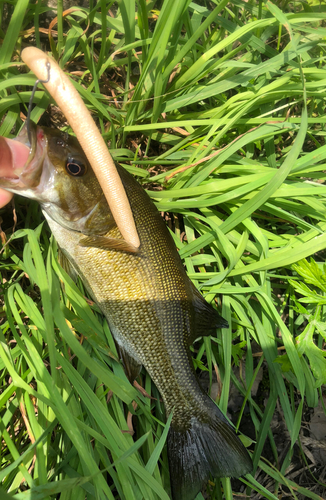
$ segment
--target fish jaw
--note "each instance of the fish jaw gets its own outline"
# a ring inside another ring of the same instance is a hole
[[[2,137],[0,137],[0,176],[5,179],[12,180],[17,180],[23,171],[26,164],[28,160],[30,153],[30,148],[26,145],[22,143],[15,140]]]
[[[33,147],[30,147],[25,126],[16,139],[9,139],[4,137],[0,137],[0,187],[13,193],[21,194],[30,198],[39,199],[35,192],[40,184],[47,141],[41,129],[33,130]]]
[[[107,203],[96,177],[78,143],[75,139],[61,132],[46,128],[37,127],[33,125],[31,132],[31,146],[29,142],[26,126],[15,140],[0,138],[0,205],[3,199],[10,199],[10,196],[6,197],[5,190],[39,202],[42,210],[64,227],[88,235],[97,234],[104,235],[115,223],[109,212]],[[72,165],[82,168],[82,175],[75,175],[67,167]]]

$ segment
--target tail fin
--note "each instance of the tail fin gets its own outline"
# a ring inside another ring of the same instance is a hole
[[[172,500],[193,500],[202,488],[204,482],[208,480],[210,473],[214,477],[239,477],[248,473],[252,472],[252,462],[246,449],[214,402],[207,397],[208,401],[207,413],[198,417],[191,417],[190,426],[187,430],[180,431],[173,428],[173,422],[168,435],[168,450],[172,495]]]

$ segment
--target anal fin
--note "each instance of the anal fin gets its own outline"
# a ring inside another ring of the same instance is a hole
[[[128,352],[119,345],[117,345],[117,348],[123,363],[124,369],[127,377],[131,385],[138,376],[141,370],[142,366],[139,362],[134,359]]]

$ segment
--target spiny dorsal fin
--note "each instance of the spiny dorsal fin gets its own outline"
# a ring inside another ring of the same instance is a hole
[[[78,245],[85,247],[91,247],[98,248],[102,250],[110,250],[121,251],[131,253],[137,253],[139,249],[130,244],[124,240],[110,238],[105,236],[88,236],[81,239]]]

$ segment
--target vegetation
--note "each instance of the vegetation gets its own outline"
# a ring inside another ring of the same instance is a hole
[[[89,2],[89,8],[75,6],[50,26],[49,9],[44,1],[15,0],[1,3],[0,49],[0,135],[14,137],[22,127],[35,78],[20,61],[20,49],[31,44],[50,51],[69,75],[94,116],[116,160],[137,176],[165,216],[190,277],[209,302],[218,301],[231,328],[195,342],[193,355],[198,373],[207,374],[210,388],[219,380],[218,405],[226,413],[231,386],[243,399],[233,419],[253,457],[255,473],[237,481],[212,479],[197,499],[228,500],[240,492],[243,498],[325,498],[326,485],[320,480],[321,463],[310,470],[311,461],[300,441],[307,431],[309,409],[323,403],[323,386],[326,382],[325,338],[325,275],[326,221],[325,68],[326,7],[316,1],[289,3],[193,0]],[[169,471],[164,445],[168,428],[159,394],[144,370],[138,380],[142,393],[128,383],[108,328],[97,308],[58,264],[56,247],[35,203],[16,197],[17,224],[11,206],[2,209],[2,249],[0,268],[4,298],[1,311],[0,366],[1,498],[30,499],[84,499],[169,500]],[[35,96],[32,120],[70,132],[65,120],[40,84]],[[275,412],[283,421],[282,447],[278,446],[272,429]],[[250,392],[261,372],[264,376],[256,397]],[[62,13],[62,2],[58,0],[58,14]]]

